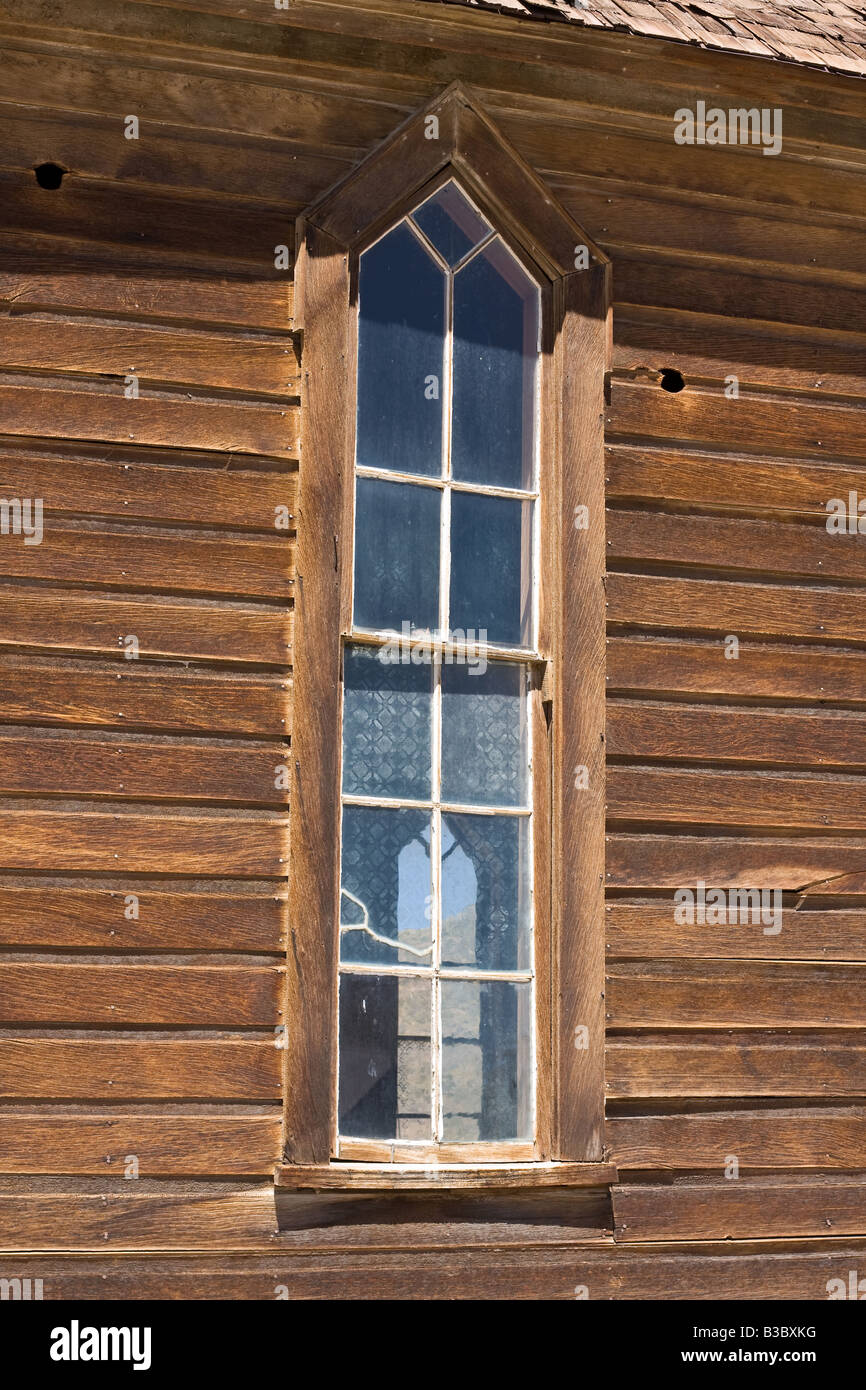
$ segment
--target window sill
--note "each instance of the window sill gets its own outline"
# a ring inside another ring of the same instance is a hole
[[[334,1161],[329,1164],[315,1165],[279,1165],[275,1171],[276,1190],[302,1192],[368,1192],[379,1191],[402,1192],[439,1190],[458,1191],[506,1191],[593,1187],[603,1186],[617,1181],[617,1169],[613,1163],[542,1162],[477,1164],[469,1165],[358,1163]]]

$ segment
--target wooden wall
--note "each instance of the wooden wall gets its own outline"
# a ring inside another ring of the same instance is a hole
[[[0,496],[45,498],[44,543],[0,537],[0,1251],[0,1273],[44,1276],[47,1295],[271,1296],[280,1282],[300,1296],[389,1295],[459,1293],[567,1298],[583,1283],[594,1297],[826,1297],[826,1283],[864,1258],[866,863],[866,541],[827,534],[825,502],[858,487],[866,437],[866,110],[861,84],[808,69],[403,0],[293,4],[190,3],[19,0],[1,9]],[[470,86],[505,133],[614,262],[615,340],[608,418],[608,1142],[620,1181],[551,1218],[467,1212],[449,1228],[407,1215],[395,1249],[394,1219],[277,1229],[271,1176],[278,1153],[286,805],[276,777],[290,732],[291,534],[274,528],[275,508],[293,510],[299,349],[291,331],[291,273],[274,265],[298,212],[432,95],[456,78]],[[674,145],[672,112],[697,101],[784,108],[784,153]],[[783,889],[784,929],[674,927],[672,893],[697,882]],[[32,167],[48,159],[70,169],[56,192],[38,187]],[[660,368],[679,369],[685,390],[660,390]],[[139,1180],[122,1177],[127,1154],[139,1159]],[[128,893],[140,898],[138,921],[123,916]],[[725,636],[739,637],[739,659],[725,659]],[[140,639],[139,660],[123,656],[128,634]],[[139,139],[124,138],[126,116],[139,117]]]

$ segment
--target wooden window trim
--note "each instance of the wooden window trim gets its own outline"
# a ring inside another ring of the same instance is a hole
[[[352,1185],[365,1152],[359,1140],[350,1149],[353,1162],[335,1162],[337,981],[341,637],[350,627],[356,354],[355,302],[356,254],[449,177],[461,184],[511,247],[544,282],[541,399],[542,558],[537,646],[543,657],[533,695],[533,718],[546,737],[537,739],[534,762],[535,807],[549,819],[536,863],[538,1007],[538,1145],[461,1145],[438,1151],[439,1164],[459,1157],[480,1174],[493,1160],[522,1173],[526,1157],[538,1173],[552,1165],[599,1167],[603,1157],[604,1002],[603,997],[605,602],[603,418],[610,335],[609,263],[457,83],[411,119],[298,221],[295,320],[303,333],[301,454],[294,640],[294,699],[289,878],[290,924],[287,965],[285,1160]],[[577,507],[589,508],[589,528],[576,530]],[[587,247],[589,267],[574,269],[578,246]],[[577,789],[575,769],[588,769],[588,787]],[[284,1170],[280,1185],[295,1186],[297,1175]]]

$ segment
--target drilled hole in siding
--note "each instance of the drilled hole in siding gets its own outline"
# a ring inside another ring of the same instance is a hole
[[[679,371],[669,368],[665,368],[661,370],[661,377],[660,384],[663,390],[673,393],[679,392],[683,390],[685,384],[683,376]]]
[[[68,170],[52,162],[45,162],[35,167],[35,177],[40,187],[50,190],[55,190],[60,187],[64,176]]]

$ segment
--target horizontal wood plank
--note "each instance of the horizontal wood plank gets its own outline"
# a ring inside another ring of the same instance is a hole
[[[831,1177],[795,1178],[744,1177],[737,1180],[677,1182],[669,1185],[633,1184],[616,1186],[612,1189],[617,1241],[661,1240],[666,1241],[809,1236],[814,1235],[861,1235],[866,1233],[866,1199],[862,1176],[845,1180]]]
[[[770,889],[809,891],[822,895],[866,893],[866,842],[862,837],[809,839],[780,837],[632,834],[611,833],[607,838],[607,885],[612,888],[638,889],[689,886],[701,880],[717,887],[764,887]]]
[[[0,1097],[6,1101],[35,1100],[100,1100],[116,1102],[128,1100],[277,1100],[281,1096],[281,1053],[272,1040],[248,1040],[223,1038],[158,1040],[67,1037],[49,1033],[12,1035],[0,1033]],[[202,1137],[208,1134],[207,1123],[202,1126]]]
[[[851,490],[856,491],[862,480],[858,466],[773,457],[757,458],[742,454],[698,451],[686,447],[678,448],[610,443],[606,451],[607,498],[664,500],[685,503],[692,507],[732,507],[823,517],[826,526],[828,500],[838,497],[847,501]],[[768,532],[767,541],[772,545],[773,535]],[[846,549],[853,550],[855,537]]]
[[[608,619],[612,622],[650,628],[689,629],[739,635],[760,635],[866,641],[866,606],[858,592],[839,588],[818,588],[696,579],[698,580],[614,573],[607,580]]]
[[[780,908],[781,925],[772,917],[773,903],[767,899],[764,904],[768,919],[760,921],[761,902],[759,897],[748,898],[744,889],[741,911],[747,922],[710,925],[677,921],[674,895],[668,901],[628,902],[620,900],[607,904],[605,912],[605,936],[609,956],[624,958],[703,958],[837,961],[866,962],[866,912],[858,910],[818,911],[811,909]]]
[[[107,246],[87,248],[86,237],[73,237],[58,246],[57,239],[28,233],[0,233],[0,303],[18,310],[63,309],[159,320],[282,330],[292,327],[293,289],[290,275],[275,269],[273,257],[259,265],[228,267],[215,276],[212,270],[190,264],[166,264],[164,254],[145,252],[140,245],[135,253]],[[194,245],[187,243],[185,260],[194,259]],[[58,262],[58,250],[62,256],[62,267]]]
[[[672,394],[652,384],[614,379],[611,386],[611,405],[606,418],[609,434],[620,436],[638,436],[714,444],[721,437],[728,448],[767,452],[803,454],[816,457],[846,455],[857,459],[866,447],[866,407],[836,402],[814,403],[808,400],[792,399],[783,394],[741,393],[738,398],[727,397],[722,389],[689,388]]]
[[[717,769],[675,769],[613,765],[607,772],[608,815],[620,821],[652,821],[743,826],[851,829],[866,829],[866,778],[820,773],[807,774]]]
[[[229,966],[92,965],[0,962],[0,1024],[37,1023],[58,1027],[79,1025],[108,1026],[139,1025],[235,1027],[274,1027],[279,1021],[281,971],[276,968]]]
[[[824,525],[791,525],[769,519],[753,521],[713,516],[682,515],[609,509],[606,520],[607,550],[609,564],[647,562],[660,565],[751,572],[764,576],[807,577],[830,583],[840,581],[862,584],[866,578],[866,537],[829,533]],[[843,497],[847,509],[848,492]]]
[[[801,270],[763,266],[756,261],[746,269],[717,259],[715,264],[696,262],[688,253],[660,252],[652,248],[641,252],[621,251],[615,256],[617,267],[616,298],[622,304],[725,316],[735,321],[743,317],[745,305],[750,321],[849,332],[853,324],[862,324],[866,298],[866,291],[861,282],[847,285],[826,277],[823,282],[805,279]],[[783,413],[757,431],[762,438],[786,436],[784,422],[791,419]],[[736,409],[744,400],[721,400]],[[799,451],[791,435],[787,435],[795,452]],[[742,162],[734,152],[742,174]]]
[[[735,660],[728,657],[724,640],[693,640],[612,636],[607,643],[607,680],[609,689],[670,693],[689,693],[728,697],[759,697],[817,702],[866,703],[866,653],[851,650],[787,645],[766,645],[741,640]]]
[[[851,339],[845,341],[820,329],[760,325],[712,315],[630,306],[616,315],[613,369],[625,372],[659,371],[663,366],[679,370],[686,379],[709,379],[724,382],[733,374],[742,385],[809,390],[858,396],[866,393],[866,347]],[[850,229],[812,227],[809,234],[847,238]],[[801,226],[794,232],[804,250],[809,242]],[[773,221],[774,236],[784,232],[784,222]],[[683,218],[683,227],[689,227],[695,207],[688,203],[689,218]]]
[[[112,664],[78,662],[71,658],[39,659],[0,653],[0,722],[147,729],[170,733],[209,734],[253,734],[283,737],[291,730],[291,688],[287,678],[228,674],[207,670],[190,671],[132,661]]]
[[[862,1162],[866,1132],[866,1111],[862,1107],[832,1108],[812,1107],[801,1109],[730,1110],[718,1113],[655,1116],[613,1117],[608,1120],[608,1139],[614,1161],[621,1170],[678,1169],[711,1169],[723,1178],[726,1156],[735,1154],[741,1169],[816,1168],[856,1170]]]
[[[866,715],[850,711],[831,712],[823,711],[762,710],[746,707],[612,700],[607,707],[607,745],[609,755],[621,758],[755,763],[844,768],[852,771],[866,767]]]
[[[609,964],[606,1000],[609,1026],[617,1028],[750,1027],[861,1027],[866,1005],[866,970],[861,966],[746,962],[721,962],[706,960],[690,966],[676,961],[620,962]],[[760,934],[760,926],[740,929]]]
[[[866,1033],[846,1032],[843,1039],[831,1033],[706,1033],[699,1037],[670,1034],[610,1037],[606,1049],[607,1092],[609,1100],[703,1097],[866,1097]]]
[[[190,813],[177,815],[80,810],[10,809],[0,807],[0,868],[52,872],[70,871],[193,874],[260,878],[283,876],[287,854],[287,826],[285,817],[250,812],[216,815]]]
[[[41,436],[79,440],[134,442],[150,446],[204,448],[251,454],[264,454],[297,458],[297,414],[291,406],[240,404],[230,400],[212,401],[140,394],[138,398],[125,398],[122,386],[110,393],[96,384],[88,391],[80,381],[76,390],[22,385],[0,385],[0,410],[5,434],[16,436]]]
[[[285,666],[290,660],[291,613],[281,607],[199,602],[194,599],[96,597],[92,593],[67,590],[29,589],[7,586],[0,589],[0,644],[14,647],[106,652],[118,656],[132,649],[127,640],[130,636],[137,638],[140,655],[211,659]]]
[[[586,1289],[590,1300],[706,1301],[754,1299],[765,1301],[826,1299],[831,1288],[850,1289],[850,1271],[863,1262],[863,1244],[855,1237],[848,1240],[804,1239],[792,1247],[768,1240],[763,1249],[730,1242],[712,1242],[687,1250],[635,1244],[575,1245],[565,1249],[503,1250],[463,1249],[457,1254],[416,1250],[407,1255],[379,1251],[312,1262],[307,1254],[279,1250],[278,1259],[255,1254],[135,1255],[5,1255],[3,1268],[8,1278],[41,1279],[43,1300],[271,1300],[278,1297],[331,1300],[379,1297],[406,1300],[455,1299],[541,1299],[574,1302],[577,1288]]]
[[[0,547],[0,575],[77,584],[95,583],[121,590],[176,590],[205,594],[227,594],[243,597],[291,598],[293,591],[293,547],[286,535],[252,539],[212,534],[206,539],[197,534],[171,535],[118,528],[59,525],[50,519],[43,521],[43,536],[38,546],[19,543]]]
[[[129,1180],[121,1191],[85,1192],[56,1190],[47,1192],[35,1190],[25,1193],[0,1191],[0,1249],[4,1251],[71,1250],[111,1251],[268,1249],[275,1229],[272,1185],[264,1183],[227,1190],[222,1184],[201,1183],[176,1190],[167,1184],[157,1191]]]
[[[33,795],[108,796],[120,799],[169,800],[189,799],[202,802],[287,804],[287,791],[278,789],[285,776],[278,770],[286,764],[288,747],[259,748],[243,744],[191,744],[176,740],[157,742],[141,739],[134,741],[41,732],[39,736],[0,734],[0,795],[27,793]]]
[[[5,947],[42,947],[47,949],[96,948],[145,952],[160,951],[221,951],[278,952],[285,948],[286,899],[281,885],[265,895],[261,890],[241,892],[241,885],[191,892],[159,882],[99,888],[79,886],[75,880],[22,882],[8,879],[0,884],[0,942]]]
[[[141,450],[122,450],[128,461],[106,459],[78,452],[73,444],[61,445],[51,452],[41,441],[11,449],[8,441],[0,453],[0,495],[9,498],[42,497],[49,530],[56,528],[56,516],[72,513],[81,516],[192,523],[208,526],[261,531],[273,538],[280,508],[294,521],[296,514],[297,471],[288,465],[278,472],[239,467],[219,455],[194,456],[180,451],[161,456],[158,464],[142,457]]]
[[[110,322],[94,324],[71,318],[0,315],[0,363],[4,368],[48,370],[122,377],[133,374],[142,382],[184,383],[199,387],[215,387],[261,395],[297,396],[299,386],[298,361],[292,340],[258,340],[249,335],[222,334]]]
[[[0,1111],[0,1173],[45,1174],[103,1174],[108,1177],[123,1178],[132,1157],[137,1161],[136,1177],[270,1174],[279,1155],[280,1114],[276,1108],[271,1114],[221,1115],[216,1113],[188,1115],[119,1112],[112,1106],[110,1112],[56,1115],[40,1112]]]

